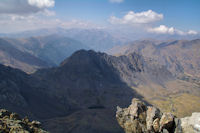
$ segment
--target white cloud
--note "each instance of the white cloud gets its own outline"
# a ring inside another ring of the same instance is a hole
[[[170,27],[170,28],[164,25],[160,25],[159,27],[151,28],[148,29],[149,32],[161,34],[174,34],[175,30],[174,27]]]
[[[124,0],[108,0],[112,3],[120,3],[124,2]]]
[[[47,16],[55,16],[57,14],[53,11],[51,11],[47,9],[43,10],[45,11],[40,12],[42,15]]]
[[[35,6],[39,8],[44,8],[53,7],[55,5],[55,1],[53,0],[28,0],[28,2],[30,5]]]
[[[163,18],[163,14],[160,14],[155,12],[151,10],[147,10],[149,11],[145,11],[137,13],[133,12],[134,11],[129,11],[126,15],[121,18],[116,18],[118,17],[112,16],[110,17],[109,22],[112,24],[143,24],[150,23],[164,19]]]
[[[193,30],[189,30],[188,33],[188,34],[193,35],[199,34],[198,33],[198,32]]]
[[[159,34],[169,34],[174,35],[172,34],[185,35],[195,35],[199,33],[193,30],[190,30],[187,32],[182,31],[178,29],[176,29],[173,27],[168,27],[164,25],[160,25],[159,27],[149,28],[146,30],[149,32]]]
[[[54,0],[0,0],[0,14],[11,14],[24,15],[40,12],[46,9],[54,6],[55,2]]]
[[[0,25],[4,25],[5,26],[1,26],[0,31],[1,29],[1,33],[5,33],[18,32],[22,31],[38,29],[45,28],[49,28],[56,27],[62,25],[63,22],[60,20],[53,17],[43,16],[39,14],[35,15],[36,14],[26,16],[14,15],[10,14],[12,15],[0,15]]]
[[[54,0],[0,0],[0,25],[5,25],[0,27],[1,32],[12,32],[25,30],[29,30],[39,28],[55,26],[61,24],[56,21],[55,17],[51,17],[56,15],[56,13],[54,11],[47,9],[54,6],[55,2]]]

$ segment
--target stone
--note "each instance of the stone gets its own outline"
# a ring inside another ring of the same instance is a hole
[[[159,132],[160,126],[159,122],[160,120],[161,119],[157,118],[153,121],[153,129],[155,132]]]
[[[169,133],[167,129],[163,129],[162,133]]]
[[[29,119],[26,117],[21,120],[25,123],[29,123]]]
[[[172,131],[174,127],[174,115],[170,113],[164,113],[161,118],[160,123],[160,131],[164,129],[167,129],[168,131]]]
[[[2,118],[6,116],[9,116],[11,113],[8,111],[4,109],[0,109],[0,118]]]
[[[41,127],[41,123],[38,121],[32,121],[31,124],[36,127],[38,128]]]
[[[156,118],[161,118],[162,115],[159,109],[155,107],[149,106],[147,110],[147,115],[146,119],[147,129],[149,131],[151,131],[153,127],[153,123]]]
[[[10,119],[17,120],[21,119],[20,118],[19,115],[15,113],[11,113],[10,115]]]
[[[181,123],[181,128],[182,126],[183,133],[199,133],[200,131],[200,113],[192,113],[192,116],[183,118],[180,119]]]
[[[119,107],[117,107],[116,117],[119,124],[124,129],[126,133],[142,133],[147,131],[146,128],[146,112],[147,108],[145,104],[137,99],[133,99],[132,102],[132,103],[128,108],[122,109]]]
[[[32,121],[31,123],[27,117],[23,119],[20,118],[18,114],[10,112],[4,109],[1,109],[0,112],[0,133],[47,133],[47,132],[41,129],[41,123],[38,121]]]
[[[179,118],[175,118],[174,120],[175,124],[175,133],[182,133],[181,120]]]
[[[125,133],[200,133],[200,113],[193,113],[192,116],[183,118],[177,118],[171,113],[162,113],[158,108],[151,106],[146,107],[145,103],[137,99],[133,99],[131,105],[127,108],[123,108],[117,107],[116,116],[116,118],[120,126],[124,129]]]

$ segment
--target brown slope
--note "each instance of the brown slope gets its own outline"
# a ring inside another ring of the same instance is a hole
[[[136,51],[142,54],[143,56],[151,58],[158,61],[161,64],[167,66],[168,69],[173,73],[177,74],[181,73],[185,73],[187,75],[198,77],[200,77],[200,66],[199,62],[200,58],[200,39],[195,39],[197,40],[186,41],[188,40],[183,40],[163,41],[155,41],[149,40],[137,41],[129,45],[116,48],[114,48],[109,52],[116,55],[120,55],[132,53],[132,52]]]
[[[184,40],[176,41],[177,40],[167,41],[161,41],[149,40],[137,41],[132,44],[119,48],[119,47],[112,50],[113,54],[120,55],[127,55],[135,51],[145,56],[145,58],[152,58],[150,61],[151,64],[161,64],[165,66],[175,75],[179,78],[172,81],[168,81],[163,85],[156,84],[149,81],[149,85],[140,85],[133,88],[140,94],[145,97],[146,100],[155,105],[159,107],[165,111],[170,111],[174,112],[178,116],[182,116],[191,115],[192,112],[200,110],[196,105],[198,105],[200,101],[200,94],[199,77],[198,79],[199,73],[199,52],[200,40],[196,40],[188,41]]]

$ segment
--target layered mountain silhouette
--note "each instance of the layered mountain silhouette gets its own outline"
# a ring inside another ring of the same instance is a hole
[[[5,39],[0,39],[0,63],[5,65],[20,69],[25,71],[29,73],[30,73],[38,69],[39,68],[49,67],[48,63],[27,52],[25,51],[20,50],[14,46],[8,41]]]
[[[52,35],[44,36],[33,37],[20,39],[7,39],[11,44],[19,49],[27,52],[47,62],[48,64],[53,65],[57,65],[67,57],[71,55],[74,52],[81,49],[87,49],[89,48],[80,42],[70,38],[64,36],[53,34]]]
[[[0,98],[1,107],[17,112],[23,116],[28,115],[30,118],[40,120],[48,131],[57,133],[66,132],[76,133],[81,131],[83,133],[91,133],[95,132],[100,133],[104,132],[107,133],[122,132],[122,130],[117,123],[115,117],[116,106],[125,107],[130,104],[132,97],[138,98],[144,101],[148,104],[154,104],[158,106],[164,101],[170,101],[166,97],[171,96],[173,101],[173,96],[176,94],[178,98],[188,97],[188,102],[181,105],[186,106],[189,102],[193,102],[191,98],[197,98],[195,103],[198,105],[199,92],[199,88],[195,84],[177,79],[166,67],[155,63],[139,54],[134,52],[127,55],[117,57],[108,55],[104,53],[91,51],[81,50],[76,52],[62,62],[59,67],[41,69],[34,73],[29,75],[19,70],[1,65],[0,68],[0,73],[1,100]],[[185,110],[186,112],[181,112],[185,115],[195,110],[199,110],[198,106],[196,108],[189,108]],[[180,108],[176,108],[176,104],[169,104],[176,112],[180,113]],[[175,87],[169,86],[176,83]]]
[[[0,34],[1,37],[20,38],[26,38],[42,36],[49,36],[53,35],[60,36],[64,36],[71,39],[76,40],[80,42],[89,48],[94,50],[97,51],[105,51],[117,45],[120,45],[126,42],[127,42],[128,38],[120,35],[116,35],[120,32],[113,33],[108,30],[100,29],[90,29],[74,28],[70,29],[58,28],[52,28],[48,29],[43,29],[26,31],[17,33],[5,34]],[[84,48],[83,46],[82,49]]]
[[[63,60],[77,50],[84,49],[89,49],[89,48],[80,42],[67,37],[55,35],[50,35],[48,36],[33,37],[27,38],[18,39],[10,38],[0,38],[0,53],[1,51],[0,58],[0,63],[9,66],[20,69],[25,72],[30,73],[34,73],[37,69],[44,68],[52,66],[56,66],[60,64]]]
[[[155,60],[161,64],[167,67],[171,72],[175,74],[179,74],[183,73],[190,76],[200,77],[200,66],[199,62],[200,58],[200,39],[195,39],[197,40],[182,40],[162,41],[150,40],[136,41],[125,46],[120,46],[116,47],[111,50],[110,49],[110,53],[117,55],[126,55],[135,51],[143,55],[143,56],[151,58]]]

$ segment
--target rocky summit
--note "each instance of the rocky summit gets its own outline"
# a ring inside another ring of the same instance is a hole
[[[131,105],[127,108],[121,109],[123,108],[117,107],[116,117],[119,124],[124,130],[127,133],[199,133],[200,131],[200,113],[193,113],[191,117],[179,118],[178,118],[171,113],[163,113],[157,108],[153,106],[146,106],[145,103],[139,100],[134,98]]]
[[[49,133],[41,129],[41,123],[38,121],[31,121],[26,117],[22,119],[20,117],[18,114],[7,111],[9,110],[1,109],[0,112],[0,133]]]

